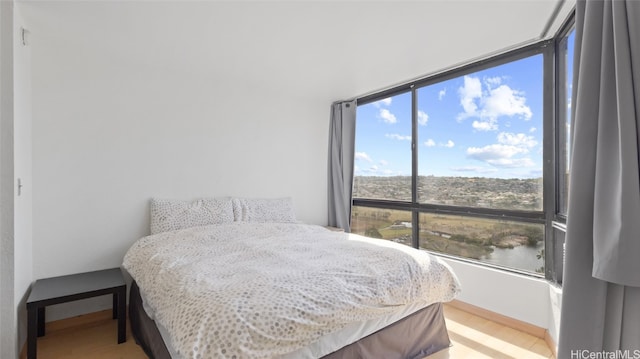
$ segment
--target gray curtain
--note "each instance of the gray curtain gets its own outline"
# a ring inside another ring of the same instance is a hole
[[[356,100],[347,102],[337,102],[332,104],[330,124],[329,147],[328,180],[328,225],[344,229],[346,232],[350,232],[350,224],[352,193],[354,162],[356,107]]]
[[[576,7],[576,26],[573,98],[573,145],[572,150],[564,280],[558,358],[583,358],[586,352],[614,352],[618,350],[629,350],[629,358],[640,352],[640,183],[639,179],[640,97],[640,2],[633,0],[579,1]]]

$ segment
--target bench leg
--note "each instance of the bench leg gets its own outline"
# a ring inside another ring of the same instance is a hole
[[[122,290],[118,291],[115,297],[117,297],[118,336],[118,344],[126,342],[126,287]]]
[[[29,306],[27,312],[27,328],[27,359],[37,359],[37,349],[38,325],[38,313],[40,308],[36,308],[35,306]]]
[[[118,319],[118,295],[119,294],[115,293],[111,296],[113,297],[112,308],[112,319]]]
[[[37,337],[41,337],[45,335],[45,307],[41,307],[37,309]]]

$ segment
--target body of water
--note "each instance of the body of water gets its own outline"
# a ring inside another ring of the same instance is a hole
[[[527,246],[525,245],[514,247],[513,249],[505,248],[500,248],[494,247],[494,251],[490,254],[482,258],[482,260],[490,263],[535,272],[544,265],[544,258],[537,259],[537,256],[544,247],[544,242],[539,242],[536,247]]]

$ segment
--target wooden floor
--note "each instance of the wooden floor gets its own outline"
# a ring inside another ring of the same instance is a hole
[[[514,329],[504,326],[453,307],[446,305],[445,310],[446,321],[453,347],[430,356],[424,359],[462,359],[466,358],[481,359],[521,358],[525,359],[554,358],[544,340]],[[116,320],[109,319],[110,310],[103,315],[83,320],[68,319],[64,324],[54,323],[47,327],[46,335],[38,339],[38,359],[76,358],[111,359],[123,358],[129,359],[146,358],[144,353],[131,336],[131,331],[127,327],[127,343],[116,344],[117,336]]]
[[[429,356],[424,359],[466,359],[531,359],[554,358],[553,353],[543,339],[480,317],[445,304],[445,319],[452,345],[449,349]]]
[[[51,359],[55,358],[76,359],[84,358],[101,359],[146,359],[147,357],[132,337],[128,320],[127,323],[127,342],[117,345],[117,320],[111,319],[111,310],[100,312],[54,322],[45,326],[46,330],[45,336],[37,339],[37,359]],[[20,359],[27,358],[24,350]]]

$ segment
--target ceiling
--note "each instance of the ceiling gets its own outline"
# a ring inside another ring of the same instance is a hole
[[[331,101],[359,96],[462,64],[553,35],[573,7],[572,1],[546,0],[526,1],[522,0],[500,1],[469,0],[465,1],[232,1],[44,1],[40,2],[20,1],[18,7],[29,29],[29,35],[37,42],[63,38],[67,48],[59,51],[74,51],[79,56],[103,56],[116,63],[218,81],[225,86],[269,91],[275,85],[299,89],[298,96]],[[547,35],[542,31],[550,25]]]

